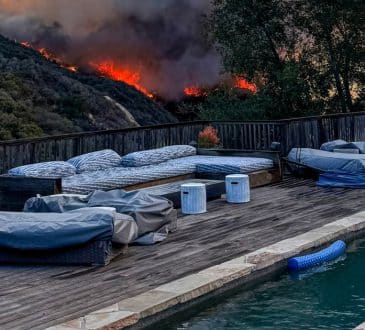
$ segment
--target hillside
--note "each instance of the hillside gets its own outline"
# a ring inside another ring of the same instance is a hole
[[[129,85],[86,73],[69,71],[46,59],[37,52],[0,36],[0,140],[4,140],[55,134],[106,129],[110,129],[175,122],[175,118],[166,110]]]

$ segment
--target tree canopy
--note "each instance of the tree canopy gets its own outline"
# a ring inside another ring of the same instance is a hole
[[[364,95],[365,55],[365,5],[363,0],[326,0],[322,1],[310,0],[264,0],[214,0],[212,9],[206,20],[208,37],[222,54],[225,70],[234,74],[244,75],[258,85],[258,92],[241,103],[244,109],[246,101],[249,109],[256,105],[262,107],[266,117],[271,118],[338,112],[348,112],[364,109],[361,99]],[[241,117],[245,117],[244,110]]]

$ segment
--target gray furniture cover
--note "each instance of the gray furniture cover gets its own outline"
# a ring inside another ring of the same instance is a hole
[[[340,139],[336,139],[338,140],[334,140],[323,143],[320,147],[320,150],[326,151],[330,151],[332,152],[335,150],[333,149],[341,148],[347,145],[348,143],[347,141]]]
[[[118,213],[128,214],[134,218],[138,227],[138,236],[141,236],[147,233],[156,231],[171,221],[171,215],[175,215],[172,202],[162,197],[149,194],[142,191],[133,191],[127,192],[123,190],[113,190],[108,192],[100,191],[96,191],[89,195],[88,203],[87,204],[89,207],[104,206],[114,207]]]
[[[58,249],[81,245],[93,241],[110,241],[113,233],[113,222],[114,212],[105,209],[84,208],[64,213],[35,213],[13,212],[0,212],[0,247],[4,248],[22,250],[41,250]]]
[[[314,149],[306,148],[293,148],[288,155],[288,160],[307,166],[316,170],[326,172],[330,171],[331,172],[356,173],[365,173],[365,154],[354,154],[338,153]]]
[[[83,208],[87,207],[88,196],[84,195],[71,195],[62,194],[58,195],[54,195],[41,197],[34,197],[27,200],[24,206],[24,212],[51,212],[61,213]],[[108,210],[114,214],[114,229],[112,237],[112,241],[115,243],[127,245],[135,240],[138,236],[138,226],[132,217],[124,214],[117,213],[115,208],[105,207],[95,208],[96,209],[103,209]]]
[[[138,227],[136,223],[132,217],[128,215],[119,213],[113,208],[104,207],[101,209],[109,209],[113,210],[114,214],[114,230],[112,238],[112,242],[124,245],[127,245],[134,241],[138,238]]]
[[[88,198],[88,195],[69,194],[57,194],[59,195],[54,195],[38,197],[33,197],[27,200],[25,203],[23,211],[26,212],[43,212],[41,213],[53,212],[62,213],[86,207]]]
[[[357,149],[361,154],[365,154],[365,141],[348,142],[344,140],[340,139],[337,140],[329,141],[321,145],[320,149],[324,151],[334,151],[337,149]]]
[[[126,228],[130,233],[132,229],[137,233],[129,235],[125,233],[124,234],[135,239],[143,237],[145,238],[140,240],[140,244],[152,244],[162,240],[167,237],[167,225],[172,221],[176,221],[176,212],[173,208],[172,202],[162,197],[151,195],[141,191],[134,191],[128,192],[120,190],[105,191],[95,191],[86,196],[74,195],[57,195],[31,198],[25,203],[24,212],[66,212],[80,208],[89,207],[96,208],[105,207],[114,208],[118,214],[116,218],[115,227]],[[121,232],[118,236],[115,232],[113,236],[113,240],[118,239],[122,236]],[[132,218],[135,225],[135,229],[133,229],[130,220]],[[118,222],[129,222],[127,223],[117,225]]]

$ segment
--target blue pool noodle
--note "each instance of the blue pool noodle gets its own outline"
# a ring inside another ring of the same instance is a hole
[[[338,240],[332,244],[328,247],[318,252],[302,256],[297,257],[293,257],[288,260],[288,269],[292,271],[297,271],[315,266],[335,259],[344,253],[346,249],[346,244],[343,240]]]

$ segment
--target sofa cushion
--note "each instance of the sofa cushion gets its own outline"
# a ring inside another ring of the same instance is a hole
[[[271,159],[252,157],[216,157],[210,159],[208,155],[206,158],[202,159],[197,163],[196,168],[196,173],[209,174],[226,174],[224,175],[233,174],[248,173],[256,171],[269,169],[274,166],[273,162]]]
[[[184,157],[180,159],[171,160],[165,163],[175,167],[190,170],[197,173],[216,174],[222,174],[249,173],[255,171],[272,168],[274,165],[272,160],[264,158],[250,157],[224,156],[195,155],[197,156]]]
[[[338,140],[330,141],[325,143],[321,145],[320,150],[336,152],[340,152],[337,150],[342,149],[357,149],[361,154],[365,154],[365,141],[349,142],[340,139]]]
[[[331,151],[331,152],[335,149],[337,149],[343,147],[348,144],[348,142],[344,140],[340,139],[336,139],[338,140],[329,141],[325,143],[324,143],[320,146],[320,150],[327,151]]]
[[[166,162],[165,163],[139,167],[121,167],[109,168],[105,170],[90,172],[86,172],[62,179],[63,192],[68,193],[86,194],[96,190],[109,190],[116,189],[151,181],[172,177],[193,173],[195,172],[195,165],[185,164],[177,165]]]
[[[161,148],[135,152],[126,155],[122,157],[121,164],[124,166],[133,167],[137,167],[161,163],[170,160],[189,156],[196,155],[196,148],[188,145],[175,145]]]
[[[288,155],[288,160],[307,166],[316,170],[325,172],[327,171],[349,173],[365,173],[365,154],[359,154],[337,153],[314,149],[306,148],[293,148]]]
[[[71,176],[76,173],[76,168],[71,164],[67,162],[59,161],[53,161],[49,162],[45,162],[25,165],[10,169],[8,172],[9,175],[16,176],[38,177],[45,178],[57,178]]]
[[[365,154],[365,142],[363,141],[359,141],[357,142],[351,142],[351,144],[353,147],[358,149],[360,154]]]
[[[68,164],[69,163],[75,166],[77,173],[81,173],[91,171],[102,170],[107,168],[119,166],[121,161],[121,156],[114,151],[110,149],[106,149],[102,150],[84,154],[74,157],[68,160]]]

